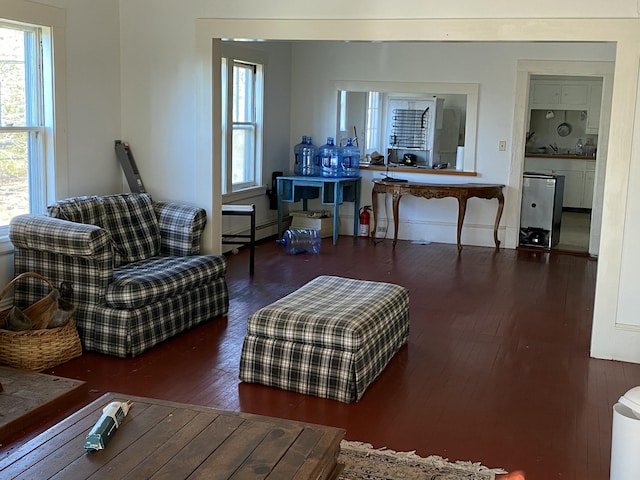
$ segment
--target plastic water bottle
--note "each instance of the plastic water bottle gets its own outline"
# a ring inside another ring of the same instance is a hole
[[[341,175],[345,177],[359,177],[360,151],[357,146],[353,145],[352,138],[348,138],[345,146],[340,148],[338,152]]]
[[[302,136],[302,140],[301,143],[295,145],[293,149],[294,153],[294,175],[302,175],[303,167],[302,168],[303,163],[302,152],[303,148],[307,145],[307,136]]]
[[[327,137],[327,143],[319,148],[318,154],[321,171],[321,176],[326,177],[340,177],[341,175],[338,157],[338,149],[335,145],[333,137]]]
[[[316,152],[316,148],[312,142],[312,137],[308,136],[304,145],[301,150],[301,175],[309,176],[313,176],[318,175],[315,163]]]
[[[283,246],[286,253],[292,255],[302,253],[308,253],[317,254],[320,252],[321,244],[321,240],[318,229],[290,229],[285,231],[281,240],[276,240],[276,243]]]

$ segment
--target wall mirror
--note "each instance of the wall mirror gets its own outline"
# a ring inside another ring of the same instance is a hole
[[[363,164],[370,164],[373,153],[373,165],[378,164],[375,153],[383,155],[383,165],[412,166],[418,169],[446,168],[475,173],[475,159],[479,84],[420,83],[416,82],[369,82],[347,81],[336,82],[337,100],[337,140],[344,143],[347,137],[355,138],[363,155]]]

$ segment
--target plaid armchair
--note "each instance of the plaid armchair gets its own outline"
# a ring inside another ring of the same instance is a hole
[[[77,197],[60,201],[49,207],[49,215],[19,215],[10,223],[10,239],[14,245],[15,275],[28,271],[35,271],[48,278],[56,285],[66,280],[72,284],[74,295],[72,302],[77,305],[75,319],[84,349],[121,357],[134,356],[179,333],[207,320],[227,314],[229,302],[225,278],[226,264],[223,255],[199,255],[200,237],[206,221],[206,215],[203,209],[163,202],[153,202],[148,194],[125,194],[106,196]],[[14,304],[23,307],[33,303],[47,294],[48,286],[20,281],[14,291]]]

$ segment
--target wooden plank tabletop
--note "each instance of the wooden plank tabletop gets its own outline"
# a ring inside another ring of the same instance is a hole
[[[8,479],[36,478],[181,479],[260,479],[330,479],[335,475],[340,444],[345,433],[342,429],[250,414],[222,411],[204,407],[113,393],[107,393],[101,397],[14,451],[10,456],[0,459],[0,477]],[[97,452],[85,452],[84,447],[85,437],[99,418],[103,408],[111,402],[132,400],[133,407],[105,449]]]

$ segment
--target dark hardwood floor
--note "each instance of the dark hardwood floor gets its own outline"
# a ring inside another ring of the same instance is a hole
[[[228,318],[214,320],[133,359],[121,359],[89,353],[46,372],[87,381],[90,389],[84,404],[108,391],[112,391],[344,427],[348,438],[403,451],[412,450],[423,456],[434,454],[454,460],[472,460],[491,467],[525,471],[527,480],[602,480],[609,477],[612,407],[620,395],[640,383],[640,365],[588,358],[597,262],[583,257],[532,251],[496,250],[466,246],[459,257],[455,245],[420,245],[400,241],[394,251],[389,240],[375,246],[363,239],[340,237],[337,247],[325,238],[320,255],[288,256],[270,240],[257,246],[255,276],[248,276],[248,251],[228,257],[228,283],[232,297]],[[410,289],[411,332],[409,340],[358,403],[346,404],[250,384],[238,384],[238,362],[248,314],[289,293],[316,276],[326,274],[397,283]],[[0,451],[4,455],[80,406],[74,405],[5,443]]]

